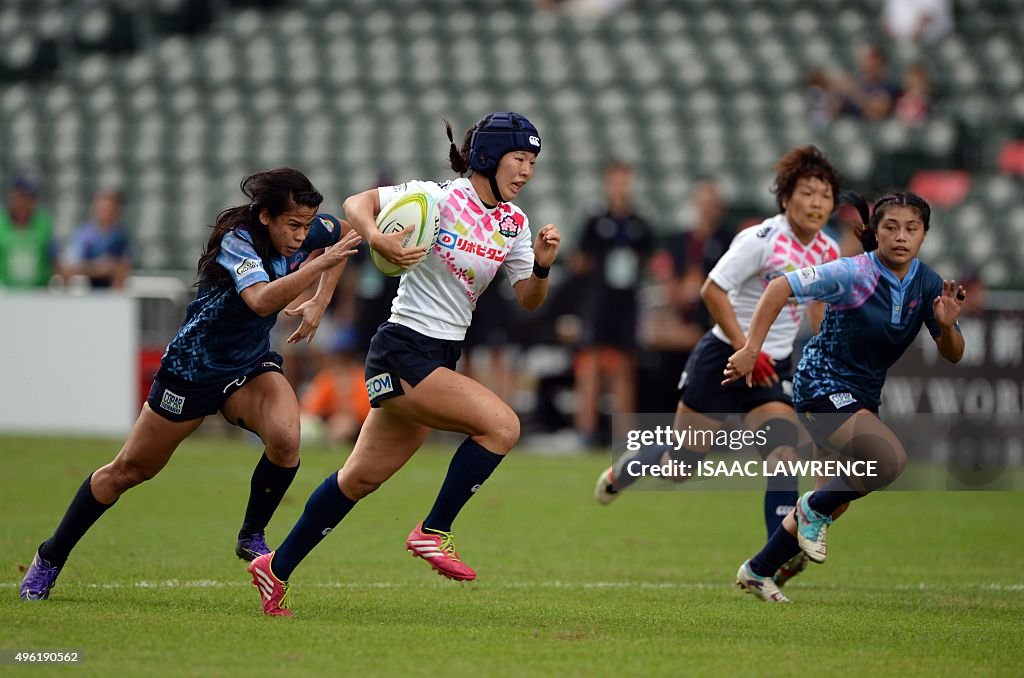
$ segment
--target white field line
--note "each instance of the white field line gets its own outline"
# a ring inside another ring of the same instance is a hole
[[[729,582],[671,582],[615,581],[575,582],[554,580],[543,582],[498,582],[476,585],[483,588],[500,590],[504,589],[621,590],[714,590],[730,587]],[[794,586],[804,589],[890,591],[952,591],[973,590],[1015,593],[1024,593],[1024,584],[972,583],[937,585],[920,582],[916,584],[868,585],[829,584],[793,582]],[[167,579],[163,580],[142,580],[133,582],[69,583],[66,588],[77,587],[99,589],[178,589],[235,588],[252,586],[250,581],[189,580]],[[299,582],[296,588],[311,589],[408,589],[443,588],[446,583],[378,582]],[[20,586],[20,581],[0,582],[0,588],[16,588]]]

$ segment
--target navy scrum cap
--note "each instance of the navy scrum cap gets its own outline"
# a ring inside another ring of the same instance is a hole
[[[525,117],[513,112],[495,112],[480,120],[470,139],[470,168],[486,176],[492,176],[496,171],[498,163],[504,154],[514,151],[528,151],[539,154],[541,147],[541,139],[537,128]]]

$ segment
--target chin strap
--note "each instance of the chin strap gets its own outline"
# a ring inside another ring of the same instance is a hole
[[[492,174],[488,176],[489,184],[493,194],[496,200],[500,203],[507,202],[503,197],[499,189],[498,185],[496,181],[496,176]]]

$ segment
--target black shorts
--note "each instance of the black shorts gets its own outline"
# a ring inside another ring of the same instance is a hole
[[[775,369],[781,381],[768,388],[754,386],[749,388],[743,379],[722,387],[723,373],[728,359],[736,350],[709,332],[701,338],[687,362],[679,382],[680,402],[687,407],[700,413],[746,413],[767,402],[781,402],[792,406],[792,370],[790,357],[776,361]]]
[[[410,328],[391,322],[381,324],[369,345],[365,365],[366,386],[372,408],[380,407],[381,401],[404,394],[401,379],[415,386],[440,366],[454,370],[461,354],[463,341],[438,339],[426,336]]]
[[[216,413],[228,398],[248,381],[266,372],[282,372],[283,357],[272,350],[262,356],[257,366],[233,379],[211,384],[201,384],[189,381],[167,372],[163,366],[158,371],[147,399],[148,404],[154,412],[171,421],[181,422],[203,417]]]
[[[794,406],[800,420],[818,447],[834,451],[834,447],[828,439],[852,416],[860,410],[866,409],[878,415],[878,407],[862,402],[857,395],[847,392],[837,392],[811,400],[795,402]]]

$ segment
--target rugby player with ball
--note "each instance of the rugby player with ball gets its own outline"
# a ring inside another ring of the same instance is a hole
[[[255,560],[250,567],[266,615],[291,616],[286,599],[289,578],[295,568],[358,502],[383,484],[415,454],[433,428],[467,435],[454,455],[433,507],[410,533],[405,544],[412,555],[424,559],[439,574],[455,580],[474,580],[477,574],[458,557],[451,531],[455,517],[517,442],[521,425],[514,410],[486,387],[454,371],[477,300],[503,266],[521,306],[536,311],[547,297],[549,268],[557,255],[561,235],[555,225],[547,224],[533,237],[526,215],[513,202],[532,177],[542,142],[538,131],[524,116],[500,111],[486,116],[466,132],[461,148],[457,147],[448,123],[451,167],[461,178],[446,182],[414,181],[359,193],[344,201],[346,217],[374,251],[374,262],[385,272],[402,276],[390,319],[379,327],[368,349],[365,372],[372,408],[353,450],[339,472],[332,473],[311,495],[300,518],[277,550]]]

